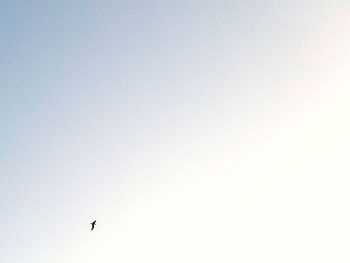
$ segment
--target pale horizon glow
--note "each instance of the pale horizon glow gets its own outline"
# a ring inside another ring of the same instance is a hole
[[[1,211],[0,262],[12,263],[113,262],[133,263],[150,262],[231,262],[267,263],[294,262],[348,262],[350,258],[349,168],[350,144],[350,34],[350,4],[345,1],[245,1],[241,0],[203,1],[61,1],[46,3],[31,0],[24,3],[5,1],[0,4],[1,53],[0,96],[0,205]],[[90,232],[90,223],[97,219],[96,229]]]

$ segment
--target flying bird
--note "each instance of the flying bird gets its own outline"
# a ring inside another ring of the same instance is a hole
[[[94,228],[96,223],[96,220],[94,221],[91,223],[90,224],[92,225],[91,232]]]

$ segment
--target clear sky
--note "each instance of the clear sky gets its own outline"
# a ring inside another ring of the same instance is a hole
[[[79,1],[16,1],[2,0],[0,8],[0,262],[13,263],[95,263],[159,263],[228,262],[271,263],[350,262],[350,177],[349,157],[350,153],[350,4],[348,0],[299,0],[251,1],[247,0]],[[97,219],[96,229],[90,233],[90,223]]]

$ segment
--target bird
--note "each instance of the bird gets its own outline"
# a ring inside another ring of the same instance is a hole
[[[96,220],[95,220],[91,223],[90,224],[92,225],[91,232],[94,228],[96,223]]]

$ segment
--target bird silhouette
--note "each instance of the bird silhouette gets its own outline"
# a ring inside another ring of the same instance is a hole
[[[91,232],[94,228],[96,223],[96,220],[94,221],[91,223],[90,224],[92,225]]]

